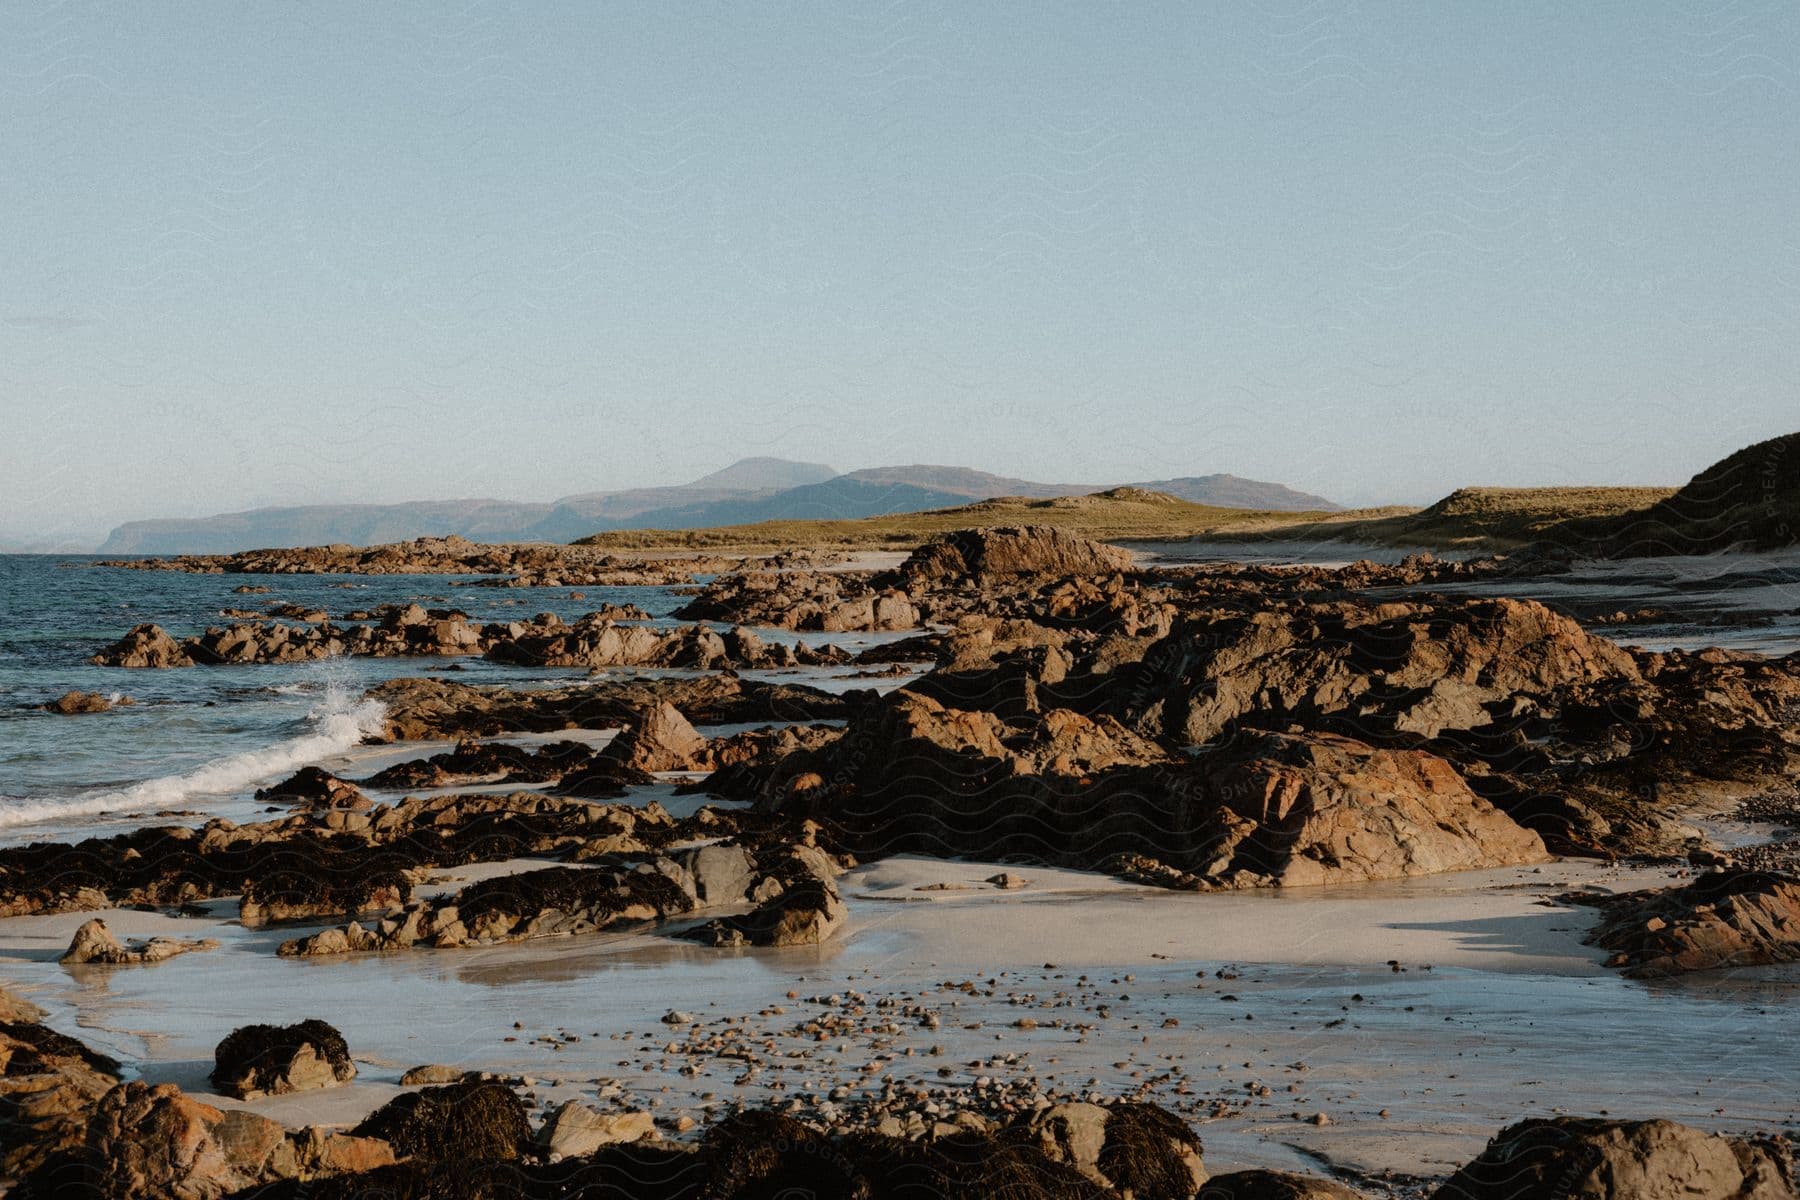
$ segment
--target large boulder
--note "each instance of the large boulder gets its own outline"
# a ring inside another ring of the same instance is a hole
[[[712,766],[707,753],[707,741],[674,705],[664,702],[647,711],[638,723],[616,738],[599,757],[602,761],[646,773],[705,770]]]
[[[683,882],[690,882],[697,904],[706,907],[743,903],[757,879],[757,859],[746,847],[731,843],[716,843],[694,848],[677,856],[676,861],[684,873]]]
[[[563,1158],[584,1157],[603,1146],[658,1139],[659,1135],[651,1114],[643,1110],[619,1113],[601,1113],[571,1099],[559,1107],[547,1118],[538,1135],[538,1142],[546,1153]]]
[[[130,630],[127,634],[92,657],[90,661],[97,665],[130,668],[165,668],[194,666],[195,662],[186,649],[158,626],[153,624],[140,624]]]
[[[1385,750],[1333,734],[1268,734],[1247,738],[1205,776],[1207,792],[1221,802],[1210,859],[1201,873],[1228,882],[1297,886],[1380,879],[1537,862],[1548,857],[1541,839],[1476,795],[1451,764],[1425,751]]]
[[[224,1093],[244,1099],[338,1086],[354,1078],[356,1071],[343,1036],[330,1025],[318,1019],[309,1019],[290,1026],[252,1025],[236,1029],[217,1045],[211,1079]]]
[[[1133,555],[1119,548],[1083,538],[1054,527],[1029,526],[970,529],[952,532],[916,550],[899,568],[900,577],[912,585],[942,585],[964,580],[982,582],[1020,576],[1064,576],[1108,574],[1131,570]]]
[[[1173,1114],[1155,1105],[1123,1102],[1107,1106],[1076,1102],[1055,1104],[1028,1115],[1007,1131],[1009,1136],[1036,1148],[1051,1160],[1067,1164],[1112,1193],[1135,1200],[1191,1200],[1207,1180],[1200,1141],[1190,1128]]]
[[[1800,961],[1800,877],[1774,872],[1734,869],[1710,873],[1686,885],[1630,893],[1608,900],[1603,918],[1586,940],[1612,952],[1607,964],[1635,977],[1661,977],[1692,971]]]
[[[1526,1120],[1502,1130],[1476,1159],[1463,1167],[1435,1193],[1435,1200],[1794,1200],[1795,1193],[1786,1158],[1772,1147],[1708,1133],[1666,1120],[1624,1121],[1571,1117]]]

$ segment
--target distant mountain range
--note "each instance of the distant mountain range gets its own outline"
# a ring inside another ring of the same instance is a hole
[[[115,528],[98,551],[107,554],[231,553],[239,550],[347,543],[365,545],[452,534],[487,542],[536,541],[564,542],[607,530],[708,528],[774,520],[855,518],[923,511],[1004,496],[1043,498],[1090,493],[1114,484],[1049,484],[998,476],[969,468],[923,465],[875,468],[840,474],[826,465],[751,457],[684,485],[576,494],[548,503],[474,499],[375,505],[323,505],[263,508],[202,518],[133,521]],[[1200,504],[1275,511],[1336,511],[1337,504],[1281,485],[1218,474],[1131,483]]]

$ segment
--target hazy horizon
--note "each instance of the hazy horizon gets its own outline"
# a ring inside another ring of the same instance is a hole
[[[348,5],[12,8],[0,14],[1,177],[0,276],[0,543],[93,544],[123,521],[293,505],[495,497],[513,501],[683,482],[756,454],[857,468],[935,462],[1041,481],[1102,483],[1221,473],[1280,483],[1348,505],[1430,502],[1460,485],[1676,484],[1742,445],[1800,428],[1800,239],[1791,218],[1800,183],[1800,11],[1618,3],[1434,10],[1317,4],[1152,11],[1082,5],[739,8],[621,4],[554,12],[477,4],[443,17]]]

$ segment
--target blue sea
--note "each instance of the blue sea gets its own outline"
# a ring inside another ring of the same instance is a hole
[[[381,713],[361,698],[368,687],[390,677],[441,674],[461,682],[527,684],[583,677],[584,670],[508,667],[478,658],[345,658],[302,664],[131,670],[90,665],[89,657],[139,623],[156,623],[178,639],[230,621],[222,609],[258,610],[283,601],[324,609],[336,620],[352,610],[409,602],[460,609],[476,620],[516,620],[547,611],[569,620],[609,603],[638,605],[663,621],[684,599],[668,587],[581,588],[579,600],[567,589],[472,587],[470,576],[206,575],[98,567],[96,557],[0,555],[0,842],[13,842],[126,821],[168,810],[205,810],[315,760],[346,751],[378,728]],[[43,712],[40,706],[72,689],[130,697],[135,703],[103,713],[68,716]],[[268,594],[237,595],[232,589],[245,584],[270,587]]]

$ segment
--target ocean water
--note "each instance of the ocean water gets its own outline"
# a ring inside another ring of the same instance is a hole
[[[320,608],[339,618],[351,610],[408,602],[461,609],[477,620],[511,620],[551,611],[567,621],[608,603],[639,605],[664,624],[684,599],[668,587],[582,588],[579,600],[567,589],[472,588],[469,576],[281,576],[197,575],[97,567],[97,558],[0,554],[0,842],[17,842],[78,826],[99,828],[171,810],[204,811],[304,765],[351,748],[380,725],[379,707],[362,699],[367,687],[391,677],[439,674],[462,682],[525,685],[584,677],[585,670],[506,667],[473,656],[454,658],[335,659],[303,664],[128,670],[90,665],[87,658],[139,623],[157,623],[178,639],[227,622],[221,609],[259,610],[271,603],[290,602]],[[72,689],[132,697],[134,704],[104,713],[67,716],[43,712],[40,705]],[[242,583],[272,588],[266,595],[234,594]]]

